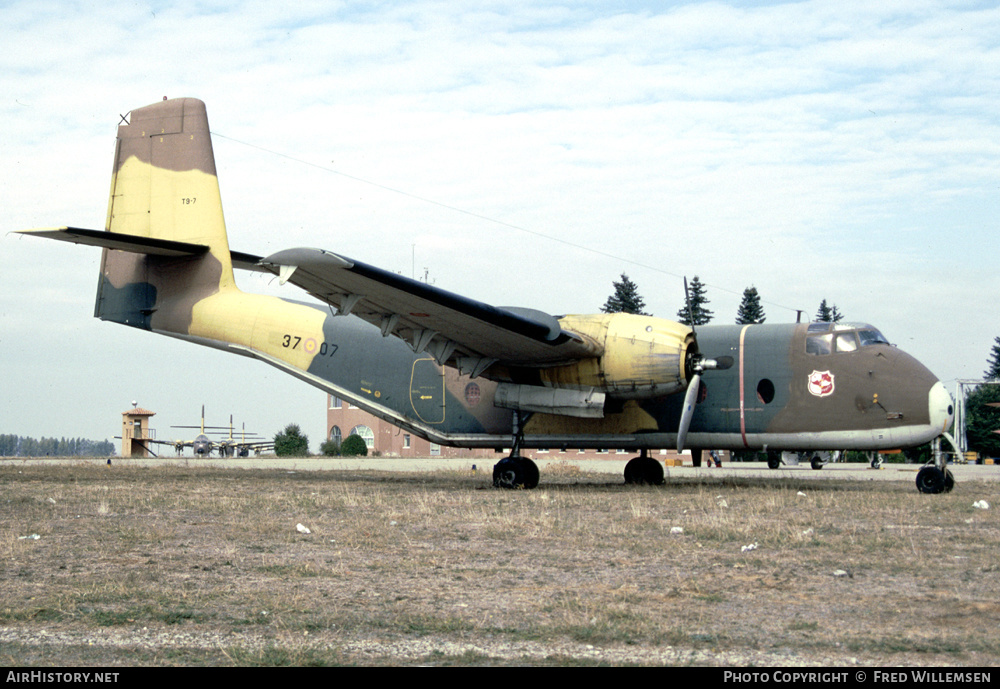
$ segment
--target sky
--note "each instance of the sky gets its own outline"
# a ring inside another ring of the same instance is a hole
[[[812,318],[824,298],[852,321],[872,323],[954,389],[956,379],[980,379],[1000,328],[997,223],[1000,205],[1000,9],[992,2],[885,1],[793,2],[344,2],[14,2],[0,6],[0,432],[39,437],[113,438],[133,400],[156,413],[151,424],[161,439],[183,435],[169,426],[197,423],[202,403],[210,425],[235,424],[268,436],[298,422],[315,451],[325,434],[325,393],[262,363],[95,319],[93,314],[100,250],[10,234],[13,230],[65,225],[103,230],[119,116],[168,96],[206,101],[231,248],[261,255],[303,245],[328,249],[497,306],[526,306],[556,314],[597,312],[623,272],[634,281],[652,314],[673,319],[684,302],[683,277],[700,277],[717,323],[733,323],[744,288],[757,287],[769,323],[794,322],[799,308]],[[264,276],[240,274],[241,288],[302,300],[307,294]]]

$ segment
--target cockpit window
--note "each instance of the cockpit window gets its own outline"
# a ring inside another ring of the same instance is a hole
[[[836,348],[837,352],[849,352],[856,351],[858,347],[857,340],[853,332],[849,332],[845,333],[839,333],[836,337]]]
[[[889,344],[888,340],[881,334],[881,332],[869,326],[867,329],[858,330],[858,336],[862,346],[866,346],[878,344]]]
[[[830,354],[832,350],[833,335],[828,333],[823,335],[812,335],[807,337],[806,342],[806,353],[813,355],[823,355]]]
[[[806,353],[812,355],[827,355],[835,351],[840,353],[857,351],[861,347],[879,344],[889,344],[888,340],[876,329],[869,324],[849,323],[835,323],[817,322],[809,325],[807,330],[806,345]]]

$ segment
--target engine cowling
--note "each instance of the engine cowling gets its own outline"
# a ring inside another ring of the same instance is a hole
[[[608,314],[563,316],[559,321],[562,328],[579,333],[591,338],[603,346],[603,355],[566,365],[547,368],[540,371],[542,383],[551,388],[592,389],[605,393],[609,397],[621,399],[645,399],[672,394],[685,390],[687,383],[685,364],[689,348],[694,345],[694,333],[690,327],[666,319],[622,313]]]

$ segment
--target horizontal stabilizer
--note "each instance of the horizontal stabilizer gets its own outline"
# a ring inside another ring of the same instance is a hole
[[[40,228],[15,232],[19,234],[43,237],[68,242],[134,253],[167,257],[197,256],[207,252],[210,248],[205,245],[104,231],[67,227],[58,228]],[[260,256],[234,251],[230,251],[234,267],[249,270],[268,272],[263,268],[257,265],[260,260]]]
[[[207,252],[209,247],[204,245],[111,232],[68,227],[59,228],[41,228],[17,232],[32,236],[38,236],[63,241],[136,253],[172,257],[198,255]]]

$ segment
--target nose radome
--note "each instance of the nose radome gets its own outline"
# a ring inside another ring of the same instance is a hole
[[[954,406],[952,398],[940,381],[937,381],[931,388],[929,394],[929,413],[930,421],[932,426],[938,428],[943,432],[949,428],[953,420],[954,414]]]

